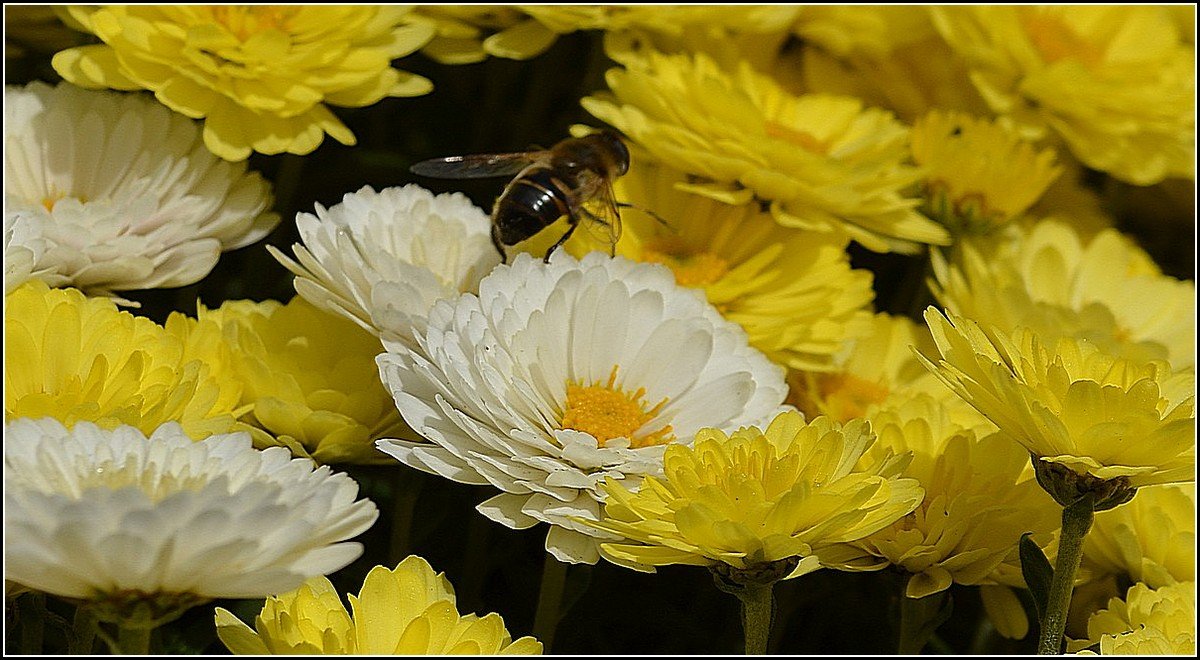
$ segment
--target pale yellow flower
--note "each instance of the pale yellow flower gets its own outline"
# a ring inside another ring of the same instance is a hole
[[[163,328],[150,320],[118,310],[114,302],[106,298],[88,298],[74,289],[51,289],[35,279],[6,296],[5,325],[5,419],[53,417],[69,427],[79,421],[91,421],[105,430],[128,424],[148,435],[165,422],[178,421],[193,440],[245,428],[236,420],[247,411],[239,405],[242,388],[231,370],[228,349],[212,334],[196,329],[196,322],[176,313]]]
[[[905,404],[915,397],[928,396],[943,400],[943,409],[949,412],[955,424],[983,434],[995,428],[967,404],[954,397],[947,397],[944,385],[920,363],[914,351],[930,352],[937,349],[928,329],[906,317],[879,313],[870,318],[868,334],[853,341],[837,358],[837,368],[831,372],[791,371],[788,377],[790,391],[788,402],[800,409],[810,418],[823,415],[842,423],[858,418],[869,418],[879,411]]]
[[[1097,650],[1100,655],[1173,655],[1194,656],[1196,652],[1196,586],[1194,582],[1185,582],[1152,590],[1144,584],[1137,584],[1130,588],[1124,600],[1117,598],[1110,600],[1107,608],[1092,615],[1088,622],[1087,640],[1069,640],[1067,652],[1079,652],[1085,649],[1093,655]]]
[[[849,341],[866,333],[870,323],[869,307],[874,296],[870,271],[851,269],[845,240],[834,235],[784,228],[754,205],[731,206],[678,188],[688,180],[682,173],[634,158],[630,171],[616,182],[616,198],[639,208],[622,211],[623,229],[616,253],[635,261],[660,263],[671,269],[679,285],[700,290],[725,318],[738,324],[748,333],[750,343],[774,362],[790,368],[823,371],[834,369],[834,358]],[[609,250],[609,245],[580,230],[566,246],[579,256],[592,249]],[[559,234],[551,230],[537,245],[525,247],[540,255]],[[660,217],[656,218],[639,209],[645,209]]]
[[[1097,513],[1092,527],[1085,540],[1083,566],[1094,579],[1109,575],[1144,583],[1153,588],[1195,579],[1196,547],[1195,529],[1196,525],[1195,488],[1193,484],[1178,486],[1159,486],[1141,489],[1131,502],[1111,510]]]
[[[914,161],[925,169],[924,181],[927,215],[945,224],[957,233],[986,233],[1011,220],[1029,208],[1062,171],[1055,163],[1055,152],[1051,149],[1038,150],[1011,130],[997,123],[960,113],[950,113],[934,110],[917,121],[913,127],[911,139]]]
[[[1063,336],[1089,340],[1108,352],[1137,360],[1166,360],[1177,370],[1195,366],[1195,284],[1191,281],[1182,281],[1162,274],[1151,258],[1132,241],[1114,230],[1102,230],[1088,241],[1063,222],[1043,221],[1026,228],[1017,228],[992,242],[964,243],[952,262],[935,252],[933,290],[940,303],[954,313],[997,326],[1006,333],[1023,326],[1031,328],[1047,341]]]
[[[378,339],[351,321],[317,309],[298,296],[284,306],[276,302],[231,301],[212,311],[201,307],[197,316],[201,325],[215,325],[234,353],[237,375],[243,386],[242,403],[254,409],[244,421],[267,432],[255,435],[257,441],[286,446],[297,456],[308,457],[321,464],[362,463],[388,463],[391,459],[374,448],[373,441],[383,437],[417,438],[403,423],[391,397],[378,378],[375,356],[383,351]]]
[[[268,598],[252,629],[225,609],[216,608],[217,635],[235,655],[287,654],[446,655],[541,655],[542,643],[529,636],[513,641],[500,616],[494,612],[482,617],[458,614],[453,588],[443,573],[436,573],[421,557],[409,556],[393,570],[376,565],[368,574],[358,596],[349,596],[352,613],[348,612],[327,577],[314,577],[296,590]]]
[[[938,30],[970,70],[970,80],[994,112],[1032,137],[1056,136],[1086,165],[1137,185],[1149,185],[1170,177],[1194,178],[1195,150],[1195,52],[1165,7],[1148,5],[1081,6],[1077,5],[1036,6],[992,5],[935,7],[931,10]]]
[[[919,201],[906,196],[905,189],[918,180],[920,171],[906,164],[908,130],[888,112],[867,107],[857,98],[815,94],[795,96],[744,61],[735,69],[723,69],[707,54],[666,55],[648,50],[609,50],[625,67],[608,71],[609,91],[583,99],[585,109],[620,130],[654,159],[693,177],[686,189],[731,204],[764,203],[780,225],[817,231],[843,233],[875,251],[915,251],[921,243],[947,243],[946,230],[914,210]]]
[[[1037,468],[1080,481],[1086,491],[1098,482],[1117,487],[1125,494],[1141,486],[1194,481],[1195,464],[1194,377],[1182,384],[1163,362],[1137,363],[1107,355],[1089,342],[1067,338],[1047,345],[1026,328],[1007,335],[993,326],[986,326],[952,314],[947,318],[931,307],[925,315],[941,356],[920,359],[954,391],[1030,452]]]
[[[1028,474],[1028,456],[1016,444],[996,434],[978,438],[972,430],[955,424],[939,400],[923,394],[898,407],[874,414],[870,421],[880,438],[877,446],[898,453],[912,452],[913,458],[903,475],[917,480],[925,490],[925,497],[918,509],[859,543],[869,554],[910,574],[905,593],[910,598],[919,598],[948,589],[952,583],[973,585],[994,582],[993,573],[1016,547],[1023,533],[1032,532],[1041,545],[1049,542],[1059,521],[1058,507]]]
[[[868,425],[860,420],[841,425],[821,417],[807,424],[800,413],[793,411],[779,414],[764,431],[748,426],[729,435],[715,429],[702,429],[691,446],[671,444],[664,455],[664,479],[647,477],[635,494],[613,479],[607,480],[604,518],[585,523],[626,539],[601,544],[601,553],[612,562],[646,572],[664,564],[725,565],[741,570],[782,561],[797,562],[788,577],[795,577],[817,569],[824,563],[848,568],[849,557],[863,554],[849,544],[882,529],[913,510],[921,502],[922,490],[915,480],[900,477],[905,458],[885,454],[881,460],[860,460],[876,440]]]
[[[204,119],[203,141],[212,152],[228,160],[243,160],[253,152],[306,154],[317,148],[327,134],[343,144],[353,145],[356,138],[327,106],[363,107],[390,96],[417,96],[433,89],[427,78],[391,68],[391,61],[419,49],[434,35],[431,25],[411,22],[411,6],[185,6],[109,5],[70,7],[70,17],[104,43],[61,51],[52,59],[55,70],[67,80],[82,87],[153,91],[157,100],[184,116]]]

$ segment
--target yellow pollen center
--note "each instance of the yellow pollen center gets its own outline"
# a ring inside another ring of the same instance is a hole
[[[698,288],[718,281],[729,271],[729,262],[723,258],[707,252],[699,252],[691,253],[677,245],[653,244],[642,249],[641,261],[666,265],[674,274],[679,286]]]
[[[214,21],[222,25],[238,38],[243,41],[256,34],[272,29],[287,30],[289,21],[297,11],[295,7],[279,6],[249,6],[223,5],[210,8]]]
[[[1103,54],[1099,48],[1076,34],[1058,17],[1042,13],[1031,13],[1023,17],[1022,22],[1033,44],[1049,64],[1068,58],[1074,58],[1088,68],[1092,68],[1101,62]]]
[[[635,433],[658,414],[667,402],[667,397],[648,410],[644,401],[645,389],[641,387],[631,394],[615,385],[618,367],[614,366],[606,383],[599,381],[586,385],[573,381],[567,382],[567,398],[560,428],[568,428],[587,433],[595,437],[601,446],[613,438],[630,438],[631,447],[637,448],[667,443],[674,439],[671,426],[667,425],[653,432],[636,437]]]
[[[772,121],[768,121],[764,124],[767,137],[784,140],[813,153],[826,154],[829,146],[808,132],[794,129]]]

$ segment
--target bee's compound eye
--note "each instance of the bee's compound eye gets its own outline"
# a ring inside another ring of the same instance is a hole
[[[611,147],[616,161],[618,171],[618,175],[624,175],[628,170],[630,162],[630,154],[627,147],[619,136],[607,131],[602,134]]]

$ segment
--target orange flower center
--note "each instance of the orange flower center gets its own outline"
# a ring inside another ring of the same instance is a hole
[[[287,30],[289,21],[297,11],[297,7],[281,6],[254,6],[222,5],[211,7],[213,19],[243,41],[254,35],[270,29]]]
[[[677,282],[680,286],[698,288],[711,284],[721,279],[729,271],[729,262],[723,258],[707,252],[690,252],[679,245],[666,242],[659,242],[648,245],[642,250],[641,261],[666,265],[674,274]]]
[[[1031,12],[1022,17],[1022,22],[1033,44],[1042,55],[1047,63],[1053,63],[1063,59],[1072,58],[1077,60],[1089,69],[1100,63],[1104,54],[1096,45],[1082,38],[1057,16],[1041,12]]]
[[[771,138],[784,140],[811,152],[819,154],[826,154],[829,146],[808,132],[794,129],[773,121],[766,121],[765,126],[766,135]]]
[[[635,433],[658,414],[667,402],[666,398],[649,409],[644,401],[645,389],[641,387],[631,394],[616,386],[618,367],[614,365],[607,382],[597,381],[588,385],[573,381],[567,382],[567,399],[560,428],[569,428],[587,433],[595,437],[602,447],[608,440],[621,437],[630,439],[631,447],[638,448],[667,443],[674,439],[671,426],[667,425],[653,432],[636,437]]]

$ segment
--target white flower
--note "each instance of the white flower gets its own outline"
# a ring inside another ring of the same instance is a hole
[[[505,492],[478,505],[484,516],[519,530],[543,521],[552,524],[545,547],[560,560],[595,563],[599,531],[572,521],[572,516],[598,520],[603,480],[609,476],[633,488],[647,474],[662,475],[662,455],[668,442],[690,443],[698,429],[711,426],[725,431],[768,422],[780,410],[787,391],[782,371],[749,345],[744,330],[723,318],[694,291],[678,287],[668,269],[593,252],[579,261],[560,251],[550,265],[522,253],[511,266],[499,266],[480,283],[479,294],[439,301],[430,313],[427,331],[416,336],[414,349],[398,347],[378,357],[382,379],[392,391],[404,419],[430,443],[379,440],[379,448],[413,467],[464,483],[491,485]]]
[[[285,448],[253,449],[248,433],[215,435],[194,443],[175,422],[161,425],[149,438],[134,427],[122,426],[108,432],[88,422],[77,422],[70,431],[56,420],[19,418],[5,425],[5,578],[16,583],[62,597],[88,600],[95,604],[127,602],[132,596],[161,609],[195,604],[208,599],[261,597],[294,589],[308,578],[342,569],[363,552],[360,543],[345,541],[368,529],[379,515],[374,504],[365,499],[355,501],[359,490],[353,479],[302,459],[292,459]]]
[[[24,87],[5,87],[5,215],[20,214],[39,226],[47,247],[36,265],[53,271],[43,279],[53,286],[74,286],[92,294],[109,295],[112,291],[185,286],[201,279],[213,269],[221,252],[241,247],[262,239],[278,222],[278,215],[268,212],[272,201],[269,186],[257,173],[247,173],[245,163],[227,163],[205,150],[197,123],[173,112],[148,97],[34,82]]]
[[[300,213],[295,221],[303,244],[294,244],[295,261],[268,245],[270,252],[296,276],[294,282],[297,292],[315,306],[345,316],[387,341],[410,342],[413,333],[424,329],[426,315],[437,300],[475,291],[481,278],[501,260],[490,240],[490,217],[459,193],[437,195],[412,184],[375,192],[369,185],[344,197],[342,202],[327,209],[316,204],[316,215]]]
[[[19,213],[4,213],[4,291],[6,295],[28,280],[47,273],[43,270],[38,272],[37,265],[45,251],[45,242],[41,235],[41,224],[27,214]]]

